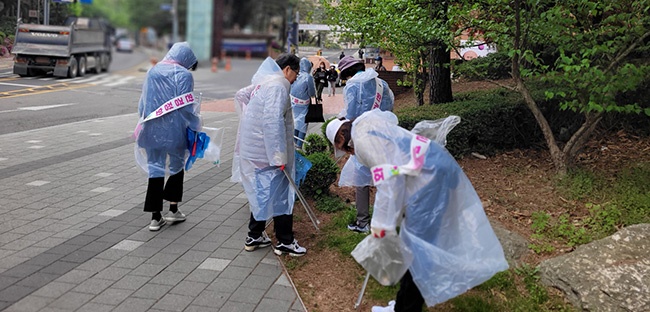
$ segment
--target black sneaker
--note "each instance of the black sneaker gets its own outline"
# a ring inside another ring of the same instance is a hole
[[[307,252],[306,248],[302,247],[298,245],[297,240],[294,239],[292,243],[287,245],[280,243],[275,247],[274,252],[275,254],[279,256],[285,253],[290,254],[288,255],[296,257],[303,256]]]
[[[263,235],[256,239],[254,239],[248,235],[245,242],[245,250],[248,251],[253,251],[259,248],[262,248],[267,247],[271,245],[271,240],[265,235]]]
[[[370,232],[370,229],[368,224],[362,227],[359,225],[357,221],[355,221],[347,226],[348,230],[360,233],[362,233],[366,234]]]

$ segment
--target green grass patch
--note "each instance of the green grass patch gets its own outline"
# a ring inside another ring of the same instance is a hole
[[[455,311],[462,312],[484,311],[488,312],[499,311],[573,311],[571,307],[562,302],[562,298],[549,295],[544,286],[540,282],[536,268],[524,267],[517,269],[512,269],[498,273],[489,280],[471,290],[467,293],[452,299],[442,305],[431,308],[424,308],[423,311]],[[331,222],[322,229],[323,238],[319,243],[319,248],[325,248],[339,252],[342,257],[348,257],[357,244],[367,236],[365,235],[349,231],[346,226],[356,218],[356,208],[345,204],[339,197],[330,197],[328,201],[340,201],[346,208],[333,212]],[[400,285],[383,286],[371,277],[367,286],[365,294],[366,298],[378,301],[385,305],[391,300],[395,299]],[[548,219],[540,215],[539,228],[546,230]],[[358,286],[362,285],[365,274],[356,279]],[[286,266],[297,267],[301,262]]]
[[[347,225],[353,221],[356,217],[356,210],[354,207],[348,206],[348,208],[339,212],[332,218],[332,222],[325,227],[324,231],[325,235],[325,239],[322,241],[325,246],[339,251],[342,255],[349,256],[352,251],[356,246],[366,235],[350,231],[347,229]]]
[[[316,208],[320,211],[326,212],[327,213],[331,213],[344,210],[351,207],[351,206],[343,202],[339,197],[326,194],[327,195],[317,196],[316,201]]]
[[[563,195],[572,200],[586,201],[585,207],[588,211],[587,215],[576,218],[567,213],[554,217],[543,211],[533,212],[531,217],[532,241],[529,247],[535,252],[539,254],[554,252],[555,248],[552,243],[559,243],[568,247],[573,247],[612,235],[620,228],[631,225],[650,222],[650,164],[642,163],[629,168],[623,168],[617,176],[609,178],[600,173],[579,169],[572,170],[568,175],[557,183],[559,189]]]

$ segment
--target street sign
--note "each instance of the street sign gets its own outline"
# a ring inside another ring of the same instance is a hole
[[[172,4],[161,4],[160,7],[161,10],[166,11],[171,11],[172,9]]]
[[[29,10],[29,17],[38,17],[38,11],[36,10]]]

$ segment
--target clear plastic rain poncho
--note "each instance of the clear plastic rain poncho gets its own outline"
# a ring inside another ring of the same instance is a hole
[[[378,78],[378,74],[373,68],[369,68],[364,71],[359,72],[347,81],[343,91],[344,97],[344,108],[339,115],[349,120],[353,120],[365,112],[369,111],[379,103],[379,109],[383,111],[392,111],[394,103],[394,96],[389,86],[385,81]],[[365,186],[372,185],[372,181],[369,169],[358,162],[355,155],[351,155],[342,169],[339,180],[339,186]],[[380,102],[376,104],[377,94],[381,90]],[[381,88],[376,88],[378,82],[381,82]]]
[[[291,188],[288,180],[278,166],[285,165],[285,170],[290,176],[294,176],[295,157],[293,118],[289,97],[290,83],[285,77],[281,69],[273,59],[267,58],[261,65],[252,80],[253,88],[241,120],[238,134],[241,181],[250,204],[250,208],[255,220],[262,221],[278,215],[291,214],[294,205],[295,191]]]
[[[290,96],[294,120],[294,129],[303,133],[307,133],[307,125],[305,122],[305,117],[307,113],[311,98],[316,96],[315,86],[313,77],[311,74],[312,63],[306,58],[302,58],[300,61],[300,69],[299,74],[295,82],[291,86]]]
[[[197,131],[201,130],[202,122],[200,116],[200,99],[198,95],[193,94],[194,83],[192,74],[188,70],[198,61],[186,41],[174,44],[163,59],[148,71],[143,85],[138,107],[140,119],[134,135],[136,139],[135,153],[136,163],[152,178],[175,174],[183,170],[189,153],[187,146],[187,128]]]
[[[455,160],[443,146],[397,126],[397,118],[393,113],[374,110],[364,114],[353,122],[352,135],[356,155],[361,163],[371,168],[377,190],[371,224],[371,228],[384,229],[389,233],[395,233],[403,210],[405,217],[401,222],[399,236],[405,245],[412,253],[413,259],[408,269],[429,307],[457,296],[486,281],[495,274],[508,268],[502,248],[485,214],[480,200],[471,183]],[[354,249],[353,255],[357,260],[365,258],[374,251],[366,247]],[[395,255],[401,251],[391,251]],[[370,236],[364,240],[375,239]]]
[[[242,182],[241,180],[240,161],[239,142],[241,126],[241,121],[244,114],[249,101],[250,101],[251,94],[255,86],[256,85],[250,85],[237,91],[234,98],[234,107],[240,121],[238,125],[234,151],[233,155],[231,177],[231,182]]]

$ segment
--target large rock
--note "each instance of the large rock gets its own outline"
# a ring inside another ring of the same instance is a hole
[[[611,236],[579,247],[573,252],[542,262],[539,267],[541,275],[541,280],[544,284],[558,288],[564,292],[569,300],[577,307],[585,311],[650,311],[650,224],[640,224],[627,227]]]
[[[512,268],[518,266],[522,263],[522,259],[529,251],[528,247],[529,243],[525,238],[518,234],[505,229],[498,221],[490,220],[491,225],[495,233],[502,246],[506,260],[507,260]]]

